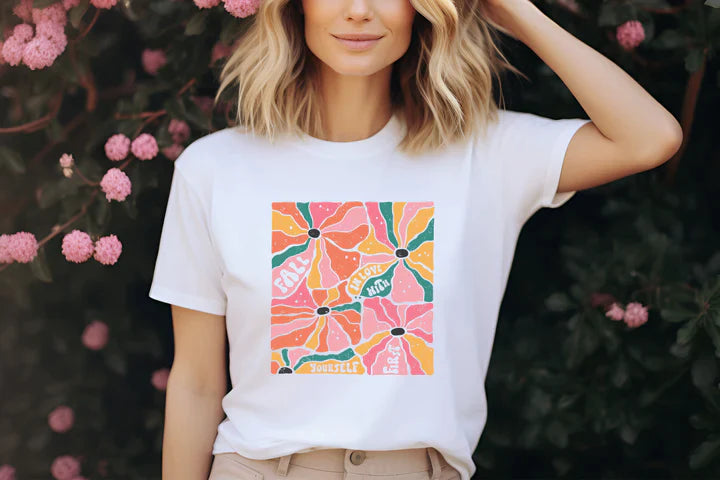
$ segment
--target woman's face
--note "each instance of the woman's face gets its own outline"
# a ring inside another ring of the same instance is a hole
[[[416,12],[409,0],[302,0],[305,26],[305,38],[309,49],[323,62],[338,73],[344,75],[370,75],[391,65],[405,53],[410,44],[413,22]],[[339,36],[364,35],[378,39],[361,41],[343,40]]]

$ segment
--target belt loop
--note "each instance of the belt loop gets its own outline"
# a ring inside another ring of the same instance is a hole
[[[432,480],[436,480],[440,478],[442,465],[441,464],[438,456],[439,454],[435,448],[431,447],[426,448],[432,466],[431,477]]]
[[[291,453],[280,457],[276,471],[278,475],[283,476],[287,476],[290,460],[293,454]]]

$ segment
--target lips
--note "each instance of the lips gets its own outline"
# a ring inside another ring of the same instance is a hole
[[[359,52],[368,50],[378,43],[382,36],[371,34],[340,34],[331,36],[335,37],[348,50]]]
[[[367,34],[333,34],[334,37],[341,39],[355,41],[362,41],[377,40],[383,37],[381,35]]]

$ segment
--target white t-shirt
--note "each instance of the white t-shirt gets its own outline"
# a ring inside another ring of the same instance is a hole
[[[149,297],[157,300],[226,317],[232,389],[221,401],[227,417],[220,423],[212,454],[234,451],[256,460],[323,448],[377,450],[434,447],[468,480],[476,470],[472,458],[487,419],[485,380],[499,311],[521,226],[541,207],[559,208],[576,192],[555,194],[565,153],[572,135],[590,119],[555,119],[500,109],[500,121],[492,124],[485,139],[480,136],[414,159],[395,149],[405,126],[395,116],[374,136],[354,142],[332,142],[305,135],[302,140],[287,136],[275,143],[229,127],[192,142],[177,158]]]

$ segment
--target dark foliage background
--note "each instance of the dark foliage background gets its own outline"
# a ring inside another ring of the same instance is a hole
[[[500,317],[486,384],[489,406],[488,422],[474,456],[481,478],[720,478],[720,234],[720,155],[717,118],[720,78],[716,54],[720,30],[720,3],[713,0],[582,0],[574,1],[535,2],[556,22],[621,66],[682,121],[686,142],[675,157],[659,168],[578,193],[563,209],[539,211],[523,228]],[[85,0],[71,10],[66,32],[71,43],[50,67],[36,70],[4,64],[0,66],[0,233],[33,232],[43,245],[32,263],[0,265],[0,465],[11,465],[20,479],[51,478],[51,465],[60,455],[76,456],[86,478],[160,479],[164,391],[153,384],[153,375],[173,361],[170,307],[147,298],[173,166],[163,153],[148,162],[129,161],[125,169],[133,184],[126,201],[109,203],[77,175],[66,179],[57,161],[64,152],[73,154],[77,170],[96,183],[112,165],[102,149],[107,139],[119,131],[134,139],[141,131],[154,134],[161,149],[173,144],[168,128],[171,119],[185,120],[193,130],[191,140],[228,125],[228,97],[209,113],[192,99],[216,94],[220,62],[211,63],[211,53],[218,40],[230,45],[247,23],[218,8],[200,11],[191,1],[124,0],[110,10],[97,10]],[[508,75],[502,85],[508,107],[556,118],[585,115],[560,79],[528,48],[504,36],[504,50],[531,81]],[[62,236],[77,227],[96,237],[115,233],[124,250],[116,265],[68,262],[61,253]],[[609,301],[640,302],[648,308],[648,322],[635,329],[604,316]],[[629,20],[640,20],[647,38],[629,51],[617,44],[616,28]],[[108,344],[97,350],[85,347],[81,339],[87,326],[98,319],[109,326]],[[62,404],[74,410],[73,428],[60,434],[49,427],[48,414]],[[164,50],[168,62],[155,76],[143,68],[142,53],[148,48]],[[0,28],[7,30],[21,21],[12,14],[13,2],[0,5]],[[35,7],[51,5],[55,0],[35,0]]]

